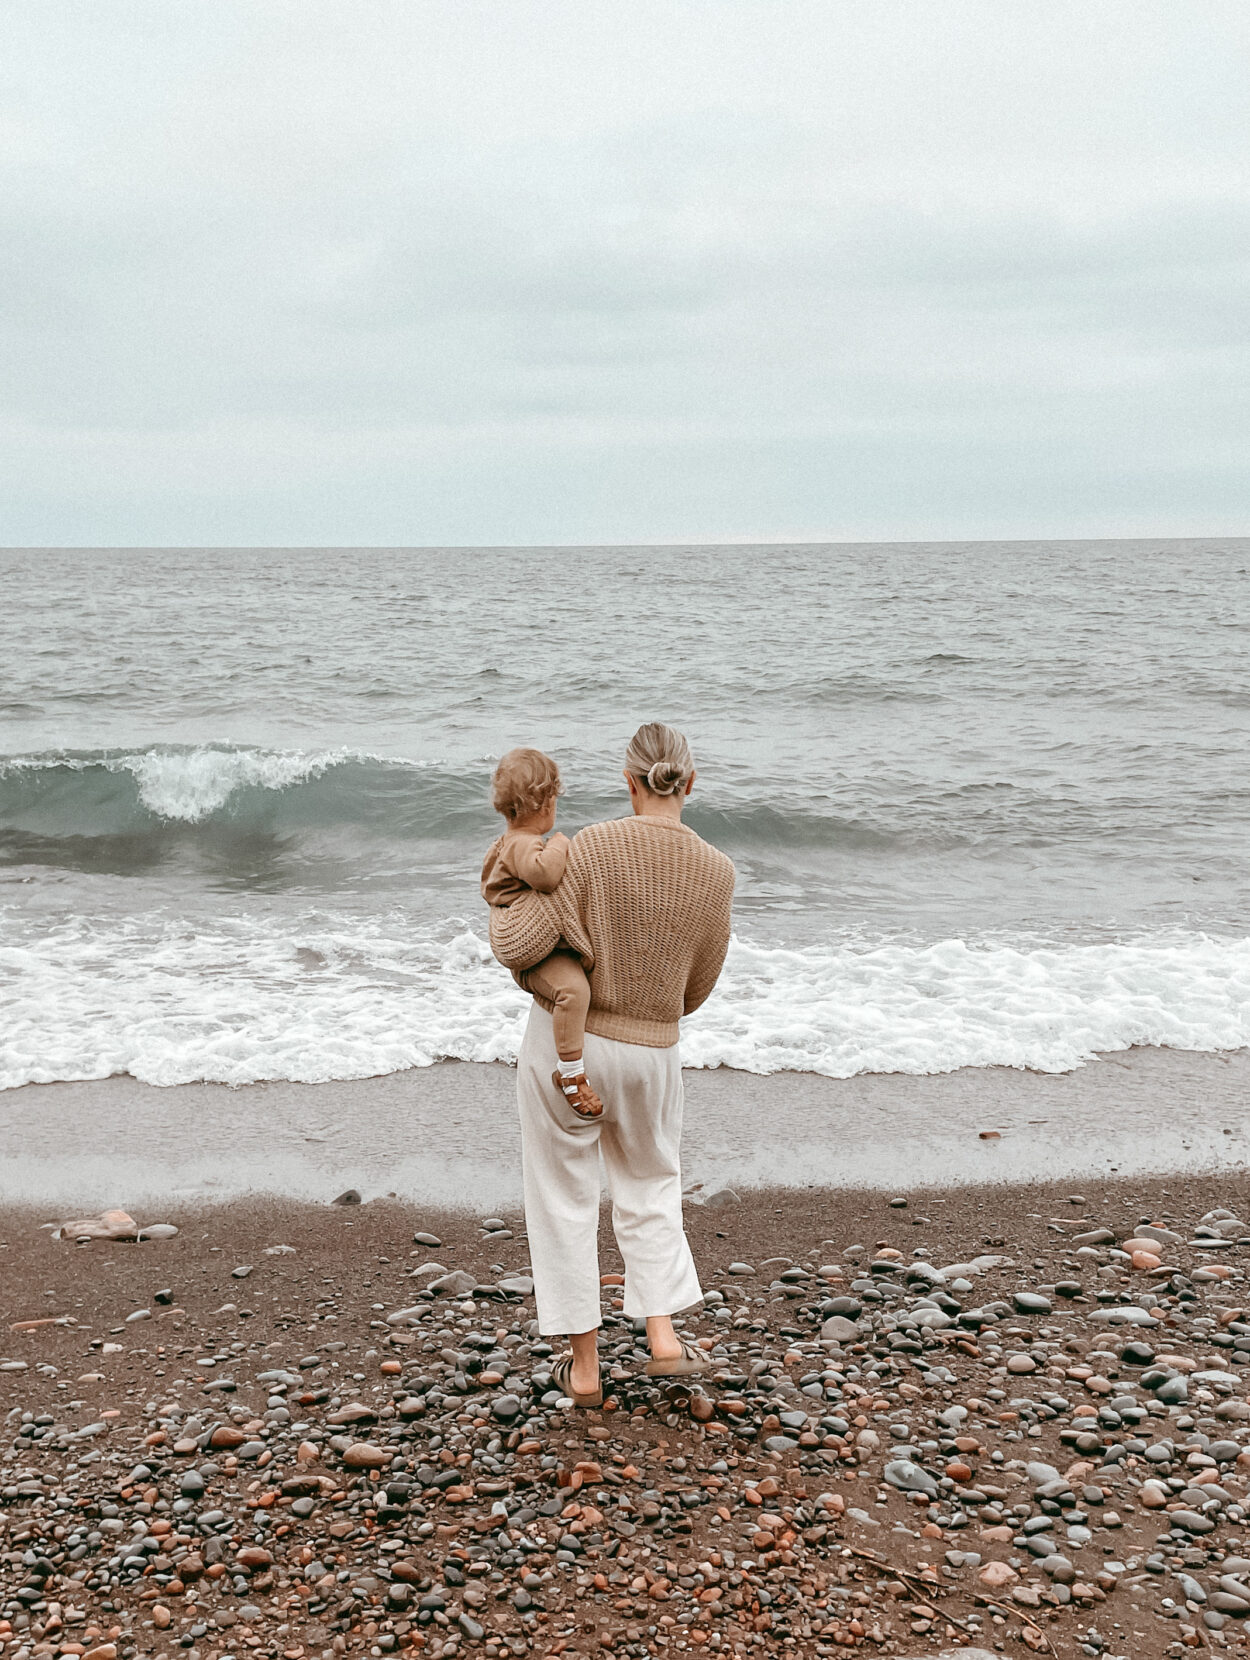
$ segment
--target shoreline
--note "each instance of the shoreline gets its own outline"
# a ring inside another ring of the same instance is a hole
[[[844,1080],[788,1071],[764,1076],[722,1069],[687,1069],[683,1163],[686,1186],[899,1189],[1075,1177],[1238,1171],[1250,1162],[1250,1050],[1222,1053],[1140,1048],[1101,1057],[1072,1072],[1048,1075],[995,1066],[931,1075],[867,1074]],[[160,1199],[223,1201],[259,1192],[321,1202],[348,1188],[442,1207],[514,1204],[519,1196],[519,1148],[511,1066],[447,1061],[428,1067],[349,1082],[152,1086],[123,1075],[92,1082],[27,1085],[0,1096],[0,1204],[25,1202],[81,1209]]]

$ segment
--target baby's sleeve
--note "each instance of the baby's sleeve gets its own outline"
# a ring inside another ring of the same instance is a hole
[[[568,845],[563,839],[552,844],[546,844],[536,836],[529,840],[515,843],[512,860],[517,875],[533,890],[540,893],[550,893],[559,885],[565,873]]]

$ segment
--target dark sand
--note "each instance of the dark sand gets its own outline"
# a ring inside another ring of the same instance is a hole
[[[887,1190],[764,1190],[687,1216],[706,1288],[723,1291],[733,1324],[694,1314],[690,1331],[727,1347],[704,1397],[646,1387],[607,1288],[605,1336],[620,1379],[604,1413],[570,1414],[530,1395],[532,1302],[479,1298],[470,1314],[443,1299],[413,1335],[385,1323],[424,1283],[407,1276],[429,1257],[488,1284],[527,1265],[522,1218],[503,1207],[513,1238],[483,1238],[484,1205],[468,1214],[383,1200],[347,1208],[268,1200],[134,1207],[141,1222],[173,1221],[182,1231],[166,1243],[55,1243],[30,1206],[0,1211],[0,1275],[7,1321],[68,1314],[75,1324],[0,1333],[0,1352],[28,1369],[0,1374],[0,1614],[15,1625],[9,1656],[111,1644],[119,1658],[166,1653],[202,1660],[253,1652],[302,1660],[343,1653],[510,1654],[932,1655],[969,1639],[1007,1653],[1154,1660],[1198,1646],[1244,1649],[1240,1618],[1211,1630],[1175,1575],[1194,1573],[1210,1591],[1250,1542],[1250,1527],[1225,1518],[1208,1534],[1166,1538],[1170,1517],[1140,1504],[1140,1480],[1163,1469],[1134,1452],[1107,1468],[1100,1455],[1140,1430],[1083,1419],[1096,1451],[1074,1464],[1076,1414],[1127,1391],[1146,1407],[1138,1441],[1247,1438],[1246,1377],[1164,1407],[1117,1353],[1135,1335],[1192,1367],[1231,1367],[1217,1316],[1245,1299],[1244,1246],[1166,1250],[1167,1277],[1075,1253],[1064,1232],[1097,1221],[1124,1238],[1143,1217],[1174,1224],[1184,1240],[1206,1210],[1250,1211],[1250,1179],[1226,1174],[926,1189],[896,1209]],[[821,1302],[864,1272],[842,1254],[852,1245],[900,1251],[900,1271],[922,1245],[939,1265],[989,1252],[1009,1258],[958,1298],[966,1309],[1077,1275],[1084,1295],[985,1329],[933,1332],[911,1353],[867,1322],[911,1305],[923,1285],[864,1308],[859,1343],[821,1344]],[[1036,1458],[1065,1471],[1093,1533],[1079,1550],[1053,1537],[1075,1566],[1072,1586],[1049,1578],[986,1506],[1046,1515],[1021,1462]],[[209,1459],[206,1489],[155,1558],[108,1572],[117,1534],[76,1561],[67,1555],[65,1526],[119,1512],[126,1530],[172,1516],[185,1473]],[[414,1490],[391,1503],[375,1478],[345,1468],[330,1413],[359,1400],[374,1414],[350,1431],[405,1463]],[[916,1504],[882,1480],[896,1425],[937,1475],[963,1456],[971,1470],[933,1504]],[[477,1330],[519,1345],[506,1385],[455,1384],[439,1354]],[[503,1447],[464,1503],[427,1485],[433,1430],[451,1447]],[[1164,1320],[1147,1333],[1096,1325],[1097,1296],[1138,1297],[1151,1286]],[[173,1449],[191,1412],[202,1426],[264,1437],[266,1454]],[[263,1373],[281,1367],[300,1379],[287,1396],[300,1429],[267,1420]],[[443,1378],[444,1402],[405,1424],[393,1405],[422,1387],[421,1374]],[[402,1585],[444,1596],[444,1623],[421,1623]],[[491,1416],[501,1386],[530,1404],[511,1433]],[[237,1519],[223,1552],[195,1517],[209,1509]],[[769,1446],[794,1408],[811,1411],[804,1440]],[[813,1278],[783,1291],[769,1257],[808,1265]],[[813,1403],[796,1386],[823,1366],[842,1379]],[[1243,1467],[1218,1465],[1229,1504],[1246,1503]],[[991,1559],[1014,1564],[1017,1577],[996,1591],[979,1578]],[[961,1446],[936,1417],[952,1404],[968,1405]],[[303,1469],[317,1498],[307,1520],[290,1508]],[[1033,1353],[1039,1371],[1021,1378],[1004,1371],[1005,1355]],[[43,1445],[21,1436],[22,1414],[48,1415]],[[602,1471],[581,1494],[565,1485],[581,1460]],[[1212,1259],[1230,1265],[1230,1278],[1205,1284],[1190,1277]],[[583,1554],[562,1559],[558,1543],[577,1522]],[[1199,1473],[1180,1450],[1164,1474]],[[704,1501],[687,1511],[678,1499],[692,1481]],[[436,1249],[412,1244],[418,1228],[440,1236]],[[528,1574],[534,1586],[526,1614],[515,1600]],[[300,1436],[312,1438],[312,1464],[297,1463]],[[603,1271],[619,1267],[605,1227]],[[1020,1407],[1063,1394],[1065,1409]],[[960,1500],[984,1484],[1005,1497]],[[746,1497],[753,1481],[766,1483],[762,1507]],[[209,1386],[226,1371],[236,1387],[222,1394]],[[726,1273],[739,1260],[757,1268],[750,1278]],[[732,1375],[763,1371],[754,1390]],[[500,1494],[509,1518],[490,1516]]]

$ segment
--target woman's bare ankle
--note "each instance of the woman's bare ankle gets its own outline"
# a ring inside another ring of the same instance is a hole
[[[656,1360],[668,1360],[677,1358],[682,1352],[682,1346],[673,1328],[671,1317],[665,1316],[649,1317],[646,1322],[648,1345],[652,1358]]]
[[[599,1379],[599,1362],[597,1342],[598,1335],[597,1331],[569,1338],[574,1361],[572,1368],[576,1386],[587,1392],[592,1392]]]

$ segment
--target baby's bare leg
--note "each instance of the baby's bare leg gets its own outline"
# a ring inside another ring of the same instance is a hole
[[[580,1059],[583,1053],[586,1018],[590,1003],[590,989],[587,975],[576,954],[557,950],[522,976],[526,987],[553,1003],[553,1036],[560,1061],[570,1062]]]

